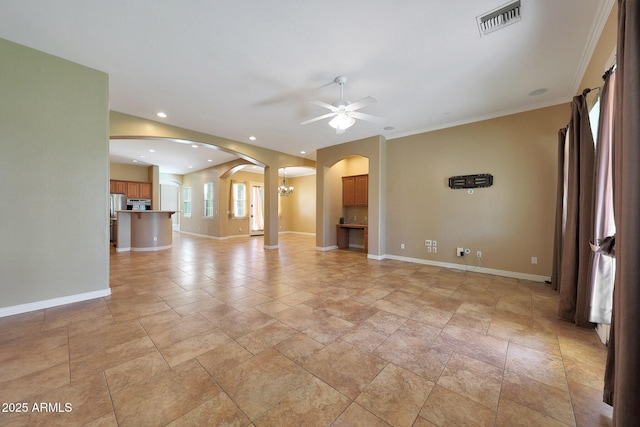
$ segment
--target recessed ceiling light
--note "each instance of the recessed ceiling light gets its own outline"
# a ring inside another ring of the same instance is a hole
[[[147,156],[143,155],[140,155],[141,158],[145,158]]]
[[[396,129],[392,126],[386,126],[388,127],[384,127],[384,130],[390,131]]]
[[[300,154],[306,154],[306,151],[301,151]]]
[[[149,149],[149,152],[153,153],[156,151],[153,149]]]
[[[135,159],[131,160],[135,163],[136,163],[139,161]]]
[[[255,136],[251,136],[248,138],[252,141],[255,141],[256,139],[256,137]]]
[[[161,118],[166,118],[167,116],[167,114],[163,112],[159,112],[158,111],[157,116]]]
[[[197,144],[193,144],[192,146],[191,144],[191,147],[196,148],[198,148],[198,145]]]
[[[189,169],[193,168],[193,166],[188,166]]]
[[[533,91],[528,94],[530,96],[535,96],[540,95],[548,91],[547,90],[546,88],[540,88]]]
[[[206,160],[209,162],[213,162],[213,160],[211,159]]]

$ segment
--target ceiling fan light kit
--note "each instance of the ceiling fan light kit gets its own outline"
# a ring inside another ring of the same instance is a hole
[[[343,113],[337,115],[331,120],[330,120],[328,124],[335,129],[337,134],[342,133],[347,129],[352,126],[355,122],[354,118]]]
[[[340,86],[341,92],[340,100],[336,101],[332,104],[317,100],[309,100],[309,102],[318,105],[331,111],[332,112],[301,122],[302,126],[310,123],[328,118],[332,118],[328,123],[331,127],[335,129],[337,134],[341,134],[355,123],[356,119],[379,123],[384,119],[371,115],[355,111],[366,106],[377,102],[376,98],[367,97],[353,103],[344,99],[344,85],[347,80],[346,76],[338,76],[333,81]]]

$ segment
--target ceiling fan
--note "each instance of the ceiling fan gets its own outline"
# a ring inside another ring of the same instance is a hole
[[[368,121],[376,123],[381,123],[385,119],[372,115],[363,113],[356,111],[366,106],[378,102],[374,97],[366,97],[357,101],[353,102],[344,99],[344,85],[347,80],[346,76],[338,76],[333,81],[340,85],[341,93],[340,100],[336,101],[332,104],[317,100],[309,100],[309,102],[318,105],[331,111],[332,112],[301,122],[302,126],[310,123],[332,117],[328,124],[335,129],[337,134],[344,133],[345,130],[353,125],[356,119]]]

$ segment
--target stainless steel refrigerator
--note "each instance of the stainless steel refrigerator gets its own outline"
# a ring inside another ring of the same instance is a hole
[[[110,218],[116,218],[116,211],[121,210],[126,210],[126,205],[127,201],[126,194],[114,193],[110,193]]]
[[[121,210],[126,210],[127,206],[126,205],[127,201],[126,194],[114,193],[110,193],[110,239],[115,245],[117,240],[117,220],[116,211]]]

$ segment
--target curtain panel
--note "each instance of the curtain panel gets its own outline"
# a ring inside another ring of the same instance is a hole
[[[596,157],[594,200],[594,226],[591,247],[592,251],[590,269],[591,302],[589,320],[594,323],[605,324],[611,324],[611,316],[616,260],[610,252],[609,241],[616,232],[613,209],[613,180],[612,171],[613,123],[615,115],[614,101],[615,87],[615,71],[611,70],[605,73],[601,99]]]
[[[565,188],[565,149],[568,127],[560,129],[558,133],[558,159],[557,190],[555,222],[554,243],[553,261],[552,265],[551,284],[552,289],[557,290],[560,282],[560,272],[562,249],[562,245],[564,226],[564,209],[565,205],[564,200]]]
[[[618,0],[617,78],[615,98],[616,108],[613,155],[614,181],[614,212],[617,230],[616,239],[616,267],[611,336],[605,376],[604,401],[613,405],[613,425],[618,426],[636,426],[640,417],[640,346],[639,332],[640,316],[640,108],[640,3],[636,0]]]
[[[557,214],[556,218],[561,217],[561,224],[556,224],[556,233],[561,229],[561,241],[557,246],[560,250],[560,256],[555,258],[553,270],[556,274],[554,286],[559,292],[560,297],[558,316],[563,319],[571,321],[582,327],[592,327],[593,325],[589,320],[589,311],[591,300],[591,287],[589,281],[591,251],[590,242],[592,233],[594,168],[595,150],[585,95],[574,96],[571,106],[572,114],[567,132],[568,137],[563,150],[564,160],[561,165],[563,172],[563,195],[557,199],[563,201],[562,215]]]

